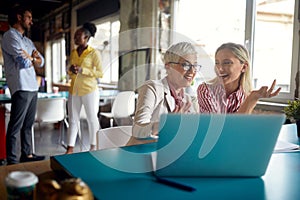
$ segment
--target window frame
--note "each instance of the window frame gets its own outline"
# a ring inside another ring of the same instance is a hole
[[[295,0],[294,14],[293,31],[292,51],[291,64],[290,68],[291,72],[289,85],[291,90],[288,92],[281,92],[278,96],[271,98],[266,98],[260,99],[260,102],[264,102],[266,103],[270,102],[270,105],[275,103],[282,104],[286,104],[290,100],[294,99],[296,95],[300,96],[300,94],[295,94],[295,91],[298,91],[296,87],[295,78],[297,71],[299,71],[300,59],[299,53],[300,53],[299,35],[298,33],[300,29],[299,26],[300,18],[299,9],[300,5],[299,1]],[[253,64],[255,60],[255,54],[254,50],[255,42],[255,38],[254,34],[256,17],[256,6],[257,0],[245,0],[245,4],[246,8],[245,12],[244,43],[245,46],[248,50],[251,58],[251,63],[250,63],[252,67],[251,71],[253,74]],[[176,29],[176,18],[177,20],[176,12],[172,12],[172,20],[173,18],[172,26],[175,31]],[[173,11],[176,11],[181,0],[174,0]],[[297,78],[299,81],[299,76]],[[300,91],[300,87],[298,85],[299,89]]]
[[[115,38],[112,38],[117,36],[113,35],[112,34],[112,24],[115,22],[120,21],[118,12],[117,14],[110,15],[103,18],[98,19],[93,21],[93,23],[97,26],[104,23],[109,22],[110,24],[110,34],[108,43],[109,43],[110,46]],[[118,73],[118,77],[117,82],[114,81],[113,74],[113,67],[114,67],[112,62],[110,62],[109,65],[109,82],[106,81],[102,82],[104,81],[100,79],[100,84],[106,84],[113,85],[117,85],[119,80],[119,71]],[[114,55],[114,49],[110,47],[109,52],[110,56],[109,54],[111,60],[115,61],[118,60]],[[102,56],[102,53],[100,49],[96,48],[96,49],[100,51],[101,55]],[[103,72],[103,76],[106,76],[104,70]],[[118,64],[118,71],[119,69],[119,64],[116,62],[114,62]],[[117,50],[118,52],[119,50],[119,46]],[[104,65],[102,68],[104,69]],[[101,60],[102,58],[101,56]]]
[[[46,59],[45,67],[46,65],[47,83],[47,91],[52,91],[52,84],[54,84],[61,83],[63,78],[67,76],[66,65],[65,44],[65,39],[64,37],[60,37],[60,38],[46,42],[45,61]],[[58,53],[62,56],[55,56],[54,52],[55,53]],[[59,52],[56,52],[57,48],[59,48]],[[56,45],[56,49],[52,49],[55,47]],[[53,74],[56,72],[58,74]]]
[[[296,88],[295,77],[293,77],[296,73],[298,71],[299,65],[299,33],[298,35],[299,27],[299,22],[298,18],[299,8],[299,1],[295,0],[294,16],[293,31],[293,35],[292,56],[291,67],[290,88],[290,92],[282,92],[277,96],[272,98],[268,98],[260,99],[260,101],[265,102],[283,103],[287,103],[288,100],[290,100],[294,99],[295,94],[294,93]],[[245,44],[249,51],[250,57],[253,58],[255,54],[254,53],[253,49],[254,49],[255,42],[254,33],[255,24],[256,10],[256,0],[246,0],[246,12],[245,35]],[[251,65],[253,69],[253,63],[254,59],[251,59]]]

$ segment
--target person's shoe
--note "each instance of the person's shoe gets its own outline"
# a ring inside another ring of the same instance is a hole
[[[20,163],[19,162],[19,161],[14,159],[6,159],[6,165],[11,165]]]
[[[7,164],[5,159],[1,159],[0,162],[0,166],[5,165]]]
[[[32,153],[32,157],[25,156],[21,156],[20,161],[21,162],[27,162],[38,161],[46,159],[45,158],[45,156],[40,156],[33,154]]]
[[[18,162],[9,162],[9,161],[5,164],[7,165],[11,165],[18,164]]]

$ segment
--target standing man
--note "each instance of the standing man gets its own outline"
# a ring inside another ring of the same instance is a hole
[[[11,94],[11,114],[8,126],[6,138],[7,164],[13,164],[23,162],[43,160],[45,156],[38,156],[33,154],[32,149],[32,127],[34,123],[36,110],[38,85],[37,83],[35,69],[37,67],[42,67],[44,64],[44,59],[40,53],[36,49],[33,43],[25,34],[33,24],[32,19],[32,14],[31,10],[21,6],[17,6],[13,8],[8,17],[10,28],[3,36],[2,43],[2,48],[4,60],[5,71],[7,83]],[[21,156],[18,160],[18,151],[17,140],[20,136],[21,152]]]

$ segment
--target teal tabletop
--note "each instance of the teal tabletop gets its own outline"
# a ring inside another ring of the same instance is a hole
[[[51,93],[39,92],[38,94],[38,98],[54,98],[61,97],[68,98],[68,91],[60,91],[62,92],[55,93]],[[117,90],[101,90],[99,91],[100,97],[100,101],[104,99],[112,99],[116,96],[119,91]],[[6,103],[10,103],[11,99],[11,96],[7,94],[0,94],[0,105],[2,102],[2,104]]]
[[[174,181],[197,189],[191,192],[183,190],[157,182],[151,171],[151,152],[155,151],[156,147],[156,143],[147,144],[121,148],[108,149],[90,152],[77,153],[68,155],[62,155],[51,157],[51,165],[53,170],[63,170],[73,177],[80,177],[91,188],[96,199],[180,199],[231,199],[280,200],[291,200],[300,199],[300,192],[299,188],[300,182],[300,152],[288,153],[273,153],[266,174],[260,178],[208,178],[210,177],[169,178],[170,181]],[[131,153],[138,153],[139,156],[125,156]]]
[[[10,95],[4,94],[0,94],[0,102],[1,104],[6,103],[10,103],[11,100]]]

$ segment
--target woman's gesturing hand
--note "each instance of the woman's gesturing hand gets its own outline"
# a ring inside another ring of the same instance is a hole
[[[269,86],[263,86],[258,90],[252,91],[251,94],[252,95],[258,99],[261,98],[270,98],[278,95],[281,89],[282,88],[279,88],[275,91],[273,92],[274,89],[276,84],[276,80],[274,80],[270,88],[267,87]]]

